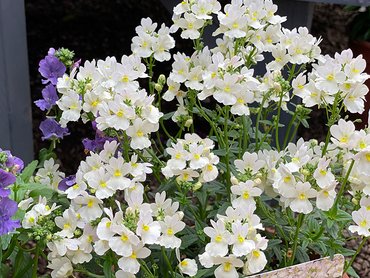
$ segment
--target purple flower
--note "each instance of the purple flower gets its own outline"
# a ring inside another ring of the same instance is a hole
[[[56,51],[54,48],[49,48],[48,52],[48,56],[54,56]]]
[[[57,78],[62,77],[66,70],[66,69],[65,65],[54,56],[49,55],[44,58],[44,59],[40,61],[39,66],[39,70],[40,74],[47,80],[42,80],[43,84],[48,84],[46,83],[51,82],[51,84],[56,85],[57,83]]]
[[[74,175],[70,175],[72,176],[69,176],[65,178],[61,181],[60,181],[58,185],[58,189],[62,191],[65,191],[70,187],[74,185],[76,180],[76,176]]]
[[[8,198],[0,198],[0,236],[8,233],[20,227],[20,221],[18,220],[14,220],[10,219],[14,216],[18,208],[16,202]]]
[[[38,100],[34,102],[36,105],[38,107],[43,111],[51,109],[56,103],[57,99],[58,101],[58,96],[55,88],[52,84],[48,84],[42,91],[42,93],[43,99]]]
[[[68,128],[62,128],[58,122],[53,119],[49,118],[48,118],[42,122],[41,123],[39,127],[43,134],[42,140],[54,139],[58,138],[62,139],[64,136],[69,135],[69,133]]]
[[[13,174],[2,169],[0,169],[0,197],[6,197],[10,194],[10,190],[4,188],[10,185],[15,183],[16,179],[16,178]]]

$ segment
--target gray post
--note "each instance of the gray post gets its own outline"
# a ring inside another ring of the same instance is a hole
[[[16,155],[23,159],[26,163],[33,159],[32,117],[28,69],[28,65],[25,18],[24,1],[20,0],[1,0],[0,3],[0,133],[0,148],[5,149],[10,149],[14,155]]]

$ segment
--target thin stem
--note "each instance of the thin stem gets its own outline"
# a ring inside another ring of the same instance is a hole
[[[150,270],[146,264],[144,260],[140,260],[139,262],[142,268],[148,277],[153,277],[153,278],[155,277]]]
[[[281,111],[281,106],[284,93],[284,91],[281,91],[281,94],[279,100],[277,116],[275,120],[275,143],[278,151],[280,151],[279,134],[279,126]]]
[[[345,177],[342,183],[339,191],[337,196],[336,197],[335,201],[331,210],[330,213],[332,216],[336,216],[338,208],[338,203],[340,199],[344,193],[346,185],[355,162],[355,160],[352,160],[350,165],[348,169]]]
[[[350,263],[347,263],[345,268],[344,269],[343,273],[347,273],[346,272],[352,264],[357,256],[359,254],[363,247],[366,242],[367,242],[368,238],[369,237],[364,237],[357,249],[355,253],[352,257],[350,261],[348,262]]]
[[[100,275],[95,274],[83,269],[74,269],[74,271],[82,273],[88,275],[88,277],[99,278],[103,278],[106,276]]]
[[[226,181],[228,196],[229,202],[231,198],[231,175],[230,164],[229,150],[228,131],[228,124],[230,107],[228,106],[226,106],[226,111],[224,117],[224,139],[225,144],[224,146],[225,150],[225,154],[226,174],[226,178],[225,176]]]
[[[170,262],[166,253],[166,251],[164,247],[161,247],[162,254],[164,258],[166,263],[168,266],[172,276],[173,276],[173,271],[172,266]]]
[[[39,246],[40,245],[36,244],[36,249],[33,261],[33,267],[32,274],[32,278],[37,278],[38,265],[39,251],[40,251]]]
[[[302,214],[299,214],[298,217],[296,229],[294,237],[294,240],[292,252],[292,256],[288,264],[289,266],[293,265],[295,259],[298,242],[299,236],[299,232],[303,223],[304,217],[306,215]]]
[[[292,127],[295,120],[297,116],[297,108],[296,108],[295,112],[292,117],[288,125],[286,133],[284,137],[283,146],[284,149],[287,146],[290,133]]]

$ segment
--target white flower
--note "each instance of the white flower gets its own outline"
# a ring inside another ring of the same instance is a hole
[[[214,274],[216,278],[238,278],[239,276],[238,271],[237,273],[236,267],[241,267],[243,266],[243,262],[239,259],[232,255],[231,255],[227,257],[218,257],[214,258],[214,263],[216,264],[220,264],[220,266],[216,268]]]
[[[118,265],[123,271],[134,274],[138,273],[140,269],[140,264],[137,259],[143,259],[149,256],[151,252],[148,248],[144,247],[142,242],[137,243],[139,244],[133,246],[129,255],[123,257],[118,260]]]
[[[55,278],[62,278],[69,277],[73,272],[73,268],[71,262],[68,258],[64,257],[60,257],[62,258],[57,258],[50,260],[52,261],[48,264],[48,268],[52,269],[53,270],[51,274],[52,277]]]
[[[357,232],[358,234],[366,237],[370,236],[370,230],[369,232],[370,226],[370,211],[363,207],[356,211],[352,212],[352,216],[353,220],[356,224],[357,225],[350,225],[348,229],[353,233]]]
[[[58,235],[62,237],[66,237],[71,238],[74,236],[74,231],[76,230],[77,224],[77,218],[76,214],[72,209],[68,209],[63,212],[63,217],[59,216],[56,217],[55,220],[56,225],[63,231],[58,232]]]
[[[112,187],[112,183],[107,183],[110,177],[110,174],[106,172],[104,168],[99,168],[98,171],[94,171],[91,175],[88,176],[87,181],[90,187],[94,188],[96,190],[95,192],[95,196],[99,199],[103,200],[103,199],[111,197],[115,192],[116,187]]]
[[[238,159],[236,159],[234,163],[238,171],[242,173],[249,172],[252,174],[256,174],[264,165],[265,164],[262,160],[258,159],[258,157],[257,153],[253,153],[245,152],[243,155],[242,160]]]
[[[83,220],[90,221],[95,220],[101,216],[103,212],[99,205],[103,203],[100,199],[99,199],[86,193],[84,195],[76,197],[74,200],[74,202],[82,207],[78,209],[77,214],[78,212]]]
[[[175,236],[175,234],[181,231],[186,227],[185,223],[179,220],[177,216],[165,216],[164,221],[160,221],[161,228],[162,232],[163,233],[159,239],[159,245],[163,246],[166,248],[179,248],[181,244],[181,240]]]
[[[141,237],[143,243],[146,244],[152,244],[156,243],[161,233],[161,227],[158,221],[153,221],[152,215],[151,217],[151,212],[149,211],[150,212],[145,212],[141,214],[139,220],[137,224],[136,234]]]
[[[179,248],[176,248],[175,253],[176,253],[176,257],[179,262],[178,267],[181,272],[182,273],[190,276],[191,277],[195,276],[197,274],[198,268],[196,261],[193,259],[189,259],[187,258],[183,260],[181,260],[180,256],[180,252]]]
[[[185,39],[192,39],[192,40],[196,39],[200,37],[200,34],[199,29],[203,27],[205,21],[201,19],[199,19],[194,15],[190,13],[185,13],[183,18],[181,18],[174,24],[182,29],[181,37]]]
[[[335,182],[335,178],[333,174],[331,172],[330,168],[328,168],[330,161],[331,160],[326,160],[325,158],[321,158],[313,174],[313,176],[315,179],[318,185],[322,188],[324,188],[330,185],[334,182]]]
[[[342,148],[349,148],[352,146],[353,142],[353,136],[355,131],[355,127],[353,123],[353,122],[340,119],[337,125],[333,125],[330,129],[330,131],[333,137],[332,138],[332,142],[336,145]]]
[[[232,235],[231,244],[233,245],[232,250],[232,252],[235,256],[240,257],[248,254],[255,248],[255,244],[253,240],[248,239],[247,236],[249,232],[249,228],[248,224],[243,224],[239,221],[232,224]]]
[[[290,207],[292,211],[306,214],[310,213],[313,209],[313,207],[309,199],[317,196],[317,191],[312,188],[310,184],[311,183],[305,182],[303,183],[299,181],[296,185],[294,189],[293,187],[290,192],[287,192],[286,197],[292,199],[290,202]]]
[[[144,121],[139,118],[136,118],[133,123],[133,125],[128,128],[126,132],[127,132],[127,135],[131,137],[131,141],[130,146],[134,149],[138,149],[142,150],[142,149],[150,147],[151,143],[148,137],[148,133],[154,132],[159,129],[158,128],[158,124],[154,125],[149,122],[150,121],[144,120]]]
[[[58,106],[63,112],[60,121],[60,125],[61,123],[62,127],[66,127],[67,123],[71,121],[76,121],[80,118],[80,114],[82,107],[80,97],[80,95],[73,91],[69,91],[61,97],[56,103]]]
[[[138,237],[131,231],[129,229],[122,225],[116,225],[112,227],[113,231],[119,235],[120,236],[115,236],[109,239],[109,245],[112,250],[118,255],[127,257],[131,255],[133,251],[134,246],[138,245],[140,241]]]
[[[230,232],[226,230],[224,221],[219,220],[216,222],[212,220],[211,219],[211,224],[213,228],[209,227],[205,227],[204,229],[204,233],[211,238],[211,242],[206,245],[205,249],[207,253],[211,256],[215,257],[218,256],[225,256],[228,252],[228,245],[230,244],[231,240],[231,236]]]
[[[260,250],[266,250],[268,241],[264,238],[258,235],[257,238],[256,247],[251,253],[247,255],[247,260],[245,264],[244,274],[252,274],[257,273],[263,270],[267,264],[267,260],[265,254]]]
[[[262,194],[262,190],[260,188],[256,187],[253,181],[249,180],[245,182],[241,182],[237,185],[232,186],[231,188],[231,192],[239,197],[232,201],[232,205],[236,208],[242,206],[248,206],[255,203],[254,198],[255,197],[259,196]]]

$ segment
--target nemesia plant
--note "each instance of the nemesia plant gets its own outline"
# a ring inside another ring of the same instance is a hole
[[[319,39],[314,38],[305,27],[289,30],[280,26],[286,19],[275,14],[278,8],[269,0],[233,0],[223,7],[217,0],[191,0],[181,2],[174,8],[173,25],[169,27],[152,22],[150,18],[142,19],[131,45],[131,53],[120,58],[108,57],[104,60],[76,61],[73,52],[67,49],[50,49],[47,56],[41,61],[39,70],[45,85],[41,99],[34,103],[47,115],[41,124],[42,140],[50,140],[50,148],[41,150],[39,158],[24,169],[21,161],[5,151],[0,151],[0,220],[2,274],[17,277],[29,272],[32,277],[38,277],[38,260],[47,260],[52,277],[73,277],[76,273],[88,277],[241,277],[339,253],[350,257],[344,270],[356,275],[350,265],[370,235],[370,128],[359,130],[343,113],[364,113],[364,98],[368,91],[364,83],[368,76],[364,71],[366,63],[361,56],[355,57],[349,49],[332,57],[320,54]],[[61,171],[54,150],[62,138],[69,135],[68,123],[78,121],[94,127],[95,137],[82,140],[87,154],[74,175],[67,176]],[[325,141],[295,139],[299,126],[307,127],[312,106],[324,110],[327,117],[328,132]],[[194,53],[174,53],[175,41],[171,35],[176,32],[194,43]],[[206,27],[216,23],[216,46],[211,48],[203,44],[202,36]],[[154,73],[154,67],[160,62],[171,60],[173,68],[169,74]],[[344,243],[354,236],[363,238],[358,251],[345,249]],[[290,120],[284,128],[280,118],[283,113],[290,114]],[[264,65],[265,73],[258,75],[255,71],[257,65]],[[174,112],[162,108],[165,102],[171,102]]]

